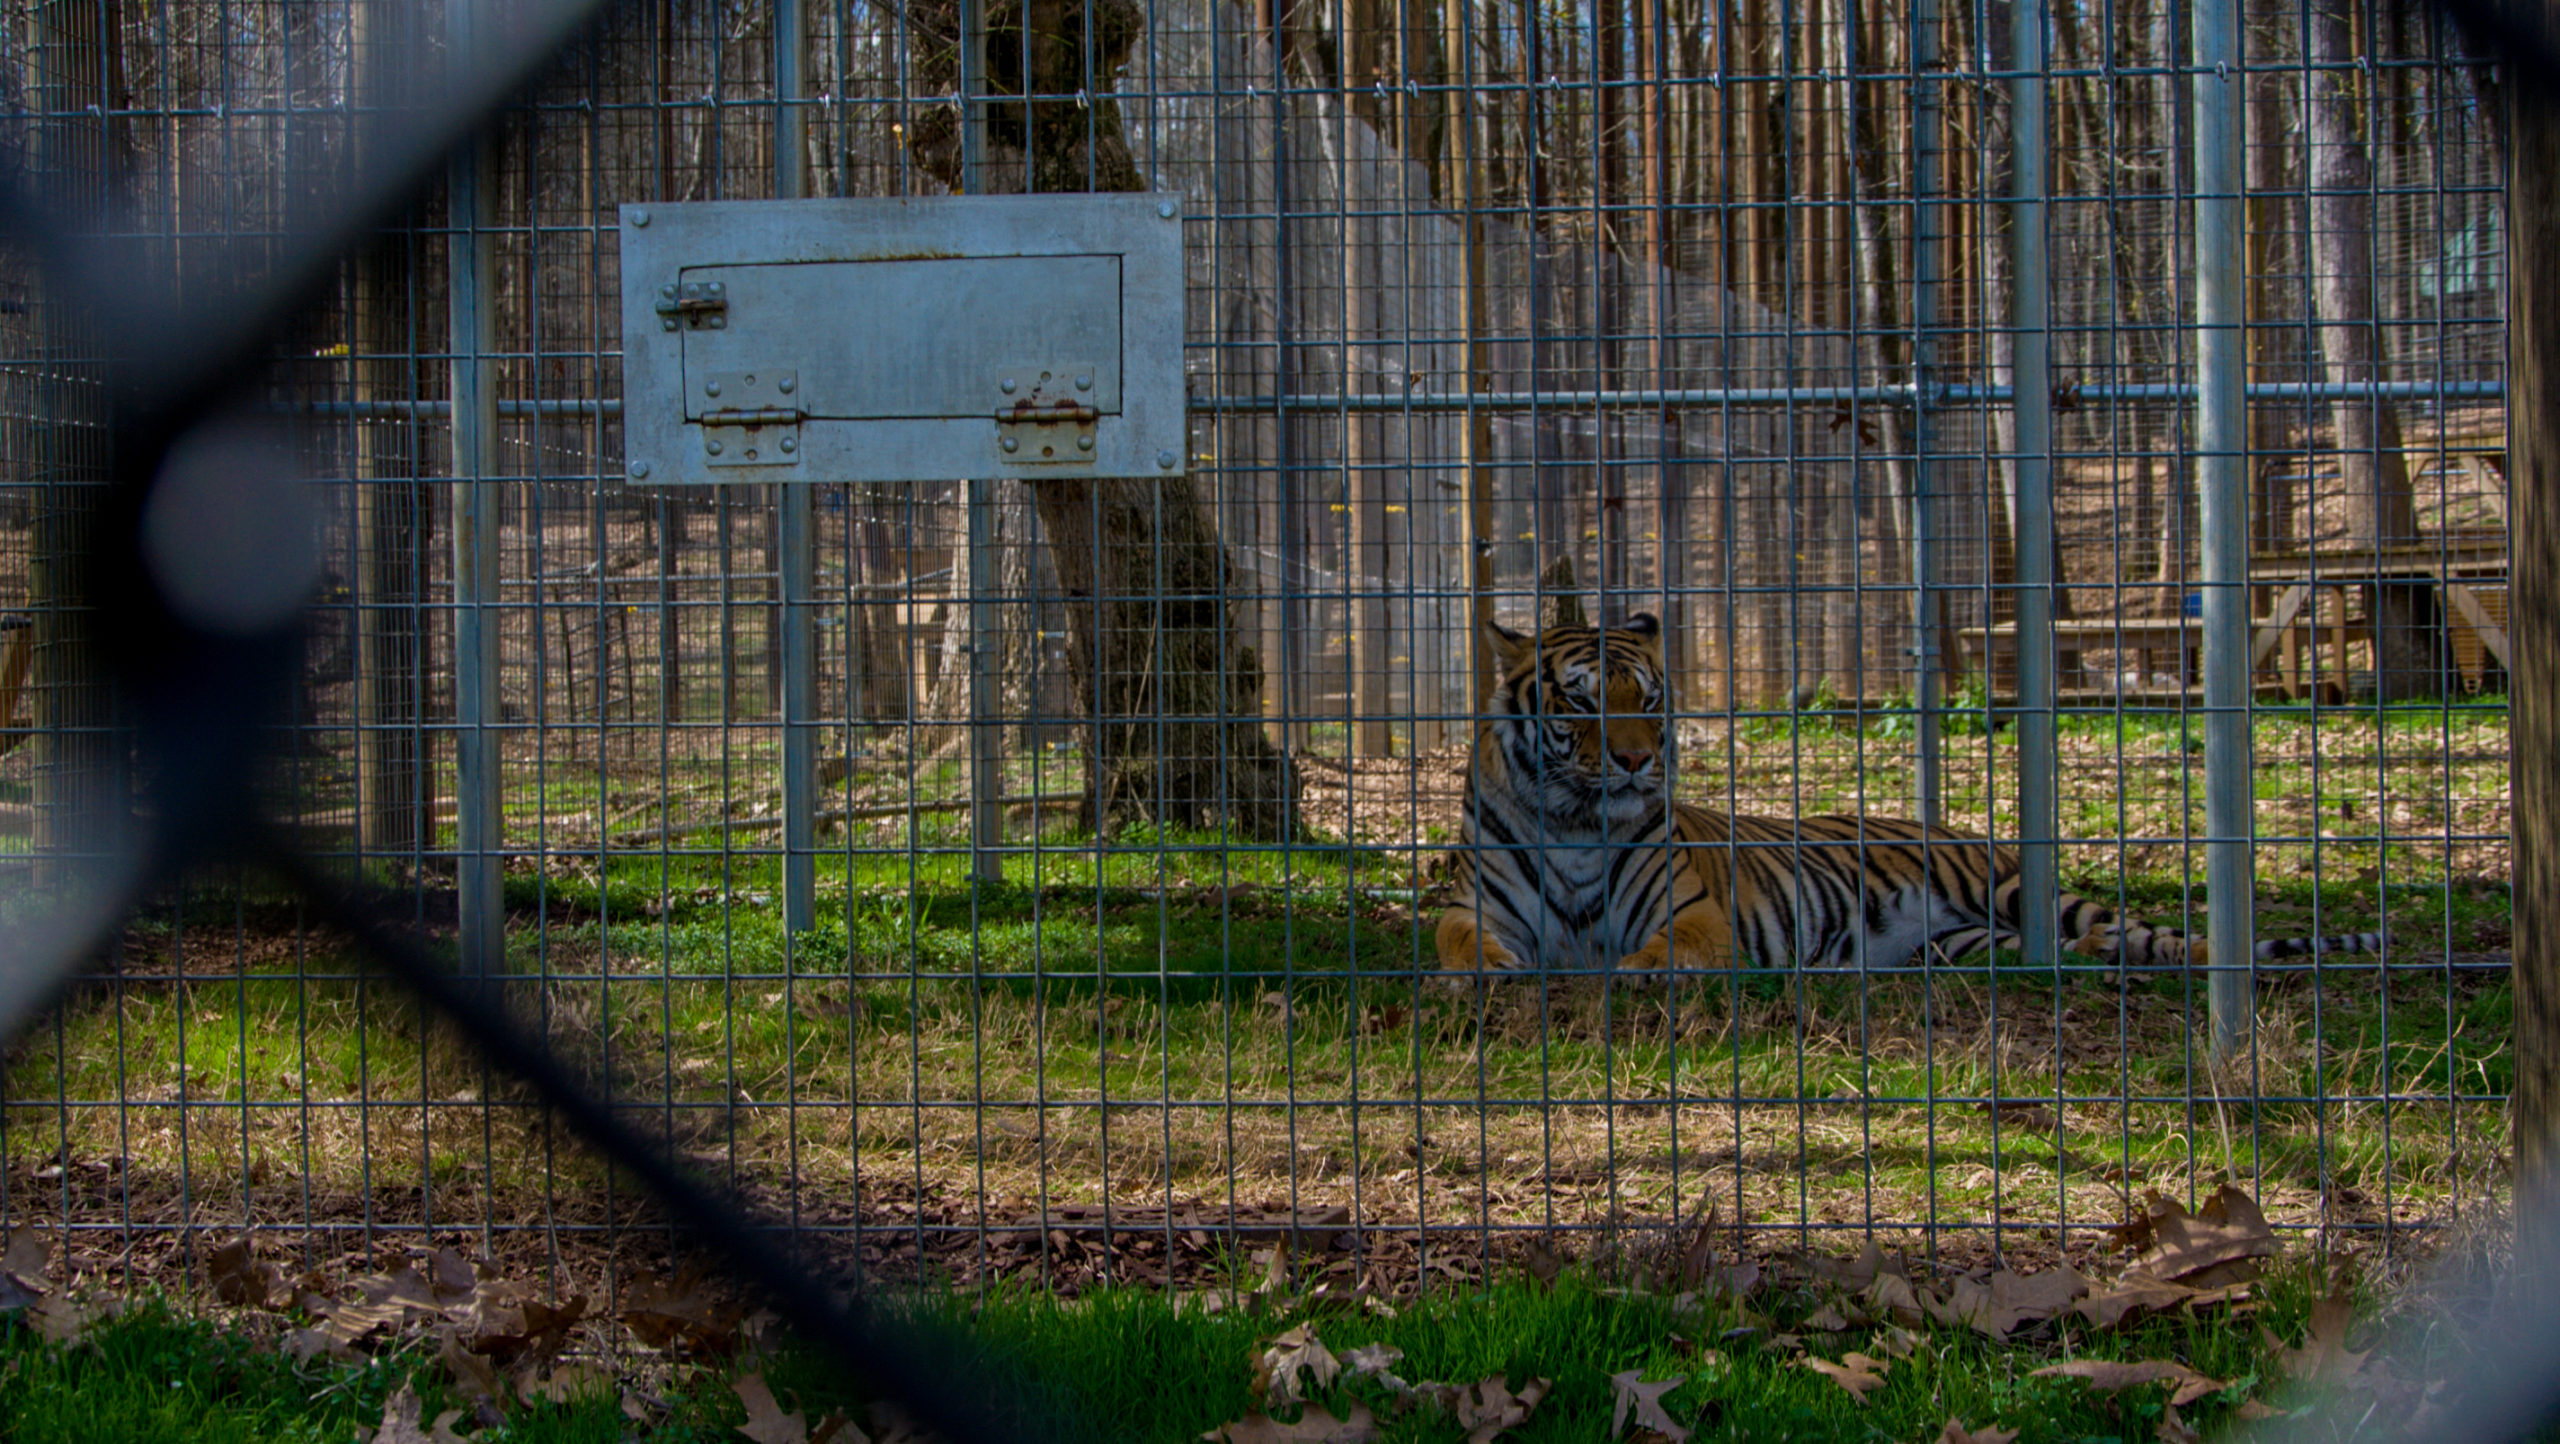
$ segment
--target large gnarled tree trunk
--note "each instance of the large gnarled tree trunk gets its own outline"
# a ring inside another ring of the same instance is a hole
[[[2371,169],[2358,115],[2363,84],[2347,6],[2357,0],[2316,0],[2307,17],[2306,52],[2311,68],[2306,119],[2311,156],[2310,235],[2318,333],[2328,382],[2341,386],[2362,385],[2380,377],[2381,361],[2374,292],[2374,240],[2367,194]],[[2417,540],[2414,500],[2393,406],[2381,399],[2340,398],[2331,405],[2351,539],[2363,547],[2383,547]],[[2384,700],[2433,695],[2439,690],[2443,670],[2440,613],[2430,583],[2388,582],[2366,587],[2366,610],[2372,622],[2377,694]]]
[[[1030,482],[1069,618],[1069,667],[1077,706],[1088,726],[1085,822],[1098,831],[1127,821],[1187,827],[1226,826],[1241,837],[1278,838],[1290,831],[1296,798],[1295,772],[1261,728],[1261,666],[1228,591],[1234,572],[1200,491],[1191,479],[1056,477]],[[986,5],[987,121],[981,190],[1050,192],[1135,191],[1144,187],[1110,91],[1145,28],[1135,0],[1026,0],[996,0]],[[961,37],[955,0],[927,0],[908,12],[919,39],[917,91],[958,93]],[[911,150],[925,172],[956,190],[961,184],[961,116],[948,105],[919,119]],[[1021,102],[1027,94],[1089,97],[1089,101]]]

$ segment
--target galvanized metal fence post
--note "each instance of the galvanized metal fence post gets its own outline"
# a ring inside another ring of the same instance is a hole
[[[2228,1060],[2247,1045],[2253,1017],[2253,790],[2250,719],[2249,534],[2246,475],[2245,264],[2242,187],[2244,78],[2239,7],[2234,0],[2200,0],[2193,17],[2196,62],[2194,111],[2198,409],[2196,432],[2201,541],[2208,913],[2213,1057]]]
[[[501,620],[501,496],[497,391],[497,270],[493,224],[498,216],[496,151],[486,132],[455,155],[449,167],[448,237],[452,470],[455,480],[453,512],[456,853],[459,963],[468,977],[500,972],[504,962]],[[448,8],[448,63],[469,67],[481,52],[484,0],[460,0]]]
[[[1003,815],[1000,800],[1000,697],[989,667],[995,647],[998,619],[986,587],[997,562],[987,531],[998,482],[976,477],[964,485],[968,588],[968,736],[972,878],[982,882],[1002,882]],[[960,94],[963,192],[972,195],[984,194],[986,61],[987,30],[982,0],[961,0]],[[1094,767],[1098,760],[1088,756],[1084,765]]]
[[[2031,966],[2051,966],[2058,950],[2056,838],[2058,823],[2054,649],[2052,622],[2055,547],[2051,465],[2051,389],[2049,347],[2049,257],[2047,244],[2046,11],[2040,4],[2013,6],[2013,39],[2018,76],[2012,88],[2014,285],[2012,316],[2015,338],[2012,404],[2015,418],[2017,669],[2021,952]]]
[[[1939,611],[1943,599],[1933,590],[1932,500],[1929,455],[1932,433],[1933,331],[1937,318],[1937,253],[1933,226],[1939,179],[1937,136],[1940,116],[1938,11],[1935,0],[1915,0],[1911,19],[1913,228],[1912,332],[1911,523],[1909,564],[1913,587],[1913,696],[1916,719],[1914,771],[1915,814],[1933,826],[1941,820],[1943,732]]]
[[[816,763],[815,538],[812,480],[778,482],[777,546],[781,608],[781,657],[783,820],[782,898],[786,931],[797,933],[815,925],[815,816],[819,800]],[[774,192],[777,198],[798,199],[808,194],[805,96],[805,28],[802,0],[774,0]]]

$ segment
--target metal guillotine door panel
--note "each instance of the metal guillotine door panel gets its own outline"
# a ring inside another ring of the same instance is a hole
[[[645,225],[624,214],[626,443],[633,478],[662,482],[927,481],[1007,476],[1163,474],[1182,470],[1181,257],[1175,208],[1160,198],[1122,196],[685,204],[654,207]]]

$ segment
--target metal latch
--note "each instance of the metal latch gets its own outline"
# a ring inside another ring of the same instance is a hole
[[[683,281],[661,285],[653,308],[662,317],[662,330],[677,331],[680,320],[694,330],[725,329],[727,302],[724,282]]]
[[[998,371],[998,402],[994,413],[998,456],[1005,465],[1022,466],[1091,464],[1096,460],[1098,410],[1093,404],[1097,372],[1090,361],[1058,364],[1013,366]]]
[[[796,465],[800,459],[800,424],[807,416],[799,404],[797,370],[774,369],[749,372],[712,372],[701,383],[706,404],[699,418],[706,465],[713,467]]]

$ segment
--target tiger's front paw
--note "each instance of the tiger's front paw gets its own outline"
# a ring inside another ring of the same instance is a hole
[[[1519,971],[1523,965],[1511,952],[1489,937],[1478,937],[1462,948],[1443,948],[1439,963],[1444,971],[1456,973]]]
[[[1615,972],[1633,981],[1646,982],[1660,982],[1671,969],[1671,952],[1662,942],[1657,942],[1619,959],[1615,966]]]

